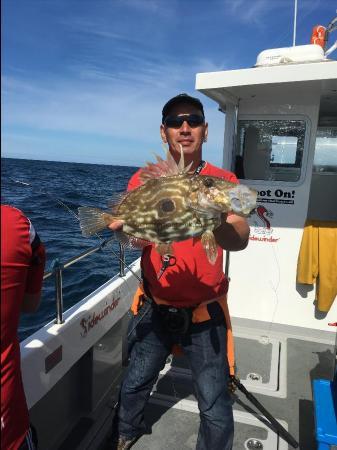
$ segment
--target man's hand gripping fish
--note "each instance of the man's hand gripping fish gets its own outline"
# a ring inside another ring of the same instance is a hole
[[[118,203],[113,206],[111,213],[96,208],[78,207],[80,224],[83,236],[88,237],[106,228],[114,221],[118,220],[123,222],[123,231],[116,234],[122,242],[135,246],[136,238],[146,242],[142,244],[155,243],[159,254],[172,253],[169,244],[200,236],[209,261],[214,264],[217,256],[217,248],[213,232],[221,223],[221,214],[230,212],[247,217],[256,206],[257,192],[244,185],[235,184],[216,177],[192,174],[188,173],[190,166],[185,167],[183,151],[178,165],[168,151],[166,161],[157,155],[157,164],[149,163],[141,172],[141,180],[145,183],[136,189],[125,194]]]

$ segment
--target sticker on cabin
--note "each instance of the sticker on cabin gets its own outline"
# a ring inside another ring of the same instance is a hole
[[[82,318],[80,322],[82,328],[81,337],[85,337],[90,330],[94,328],[97,324],[114,311],[114,309],[119,305],[120,297],[111,299],[113,300],[109,303],[106,302],[106,306],[98,312],[94,311],[86,317]]]
[[[271,222],[274,215],[273,211],[269,209],[262,205],[258,205],[252,216],[250,221],[252,221],[251,231],[249,239],[254,241],[269,242],[277,242],[280,238],[276,236],[273,228]]]
[[[257,202],[260,203],[272,203],[290,205],[294,205],[295,195],[295,190],[284,190],[279,188],[277,189],[270,189],[262,190],[258,191]]]

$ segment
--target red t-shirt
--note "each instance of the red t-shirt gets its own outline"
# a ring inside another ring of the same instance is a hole
[[[29,427],[28,413],[21,376],[20,359],[20,348],[17,333],[21,308],[25,293],[37,293],[41,289],[44,265],[44,248],[37,240],[37,236],[29,220],[18,209],[5,205],[1,205],[1,448],[8,450],[17,450],[24,439]],[[37,251],[40,256],[39,262],[34,255]],[[34,264],[31,263],[34,256]]]
[[[200,237],[188,239],[184,241],[172,243],[172,247],[176,261],[175,265],[167,268],[158,281],[157,276],[162,266],[162,261],[161,257],[155,249],[154,245],[146,246],[143,250],[141,261],[141,268],[149,290],[153,296],[169,301],[172,305],[177,306],[184,307],[197,304],[220,296],[226,293],[228,289],[228,281],[223,271],[223,250],[218,246],[218,256],[214,265],[209,262],[205,251],[201,243]],[[212,165],[207,162],[199,174],[204,175],[208,175],[226,179],[228,181],[237,183],[238,181],[235,175],[230,172]],[[128,190],[133,190],[142,184],[139,169],[131,178],[128,185]]]

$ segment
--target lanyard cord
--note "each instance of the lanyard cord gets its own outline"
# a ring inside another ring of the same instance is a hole
[[[201,160],[199,164],[195,170],[192,176],[199,175],[203,168],[205,167],[206,163],[204,160]],[[147,281],[143,275],[142,276],[143,282],[143,286],[144,292],[147,297],[151,299],[151,297],[149,294],[148,286],[147,285]],[[140,322],[141,318],[139,321]]]
[[[195,175],[199,175],[201,171],[204,167],[206,163],[205,161],[201,160],[197,168],[195,169],[194,174]]]

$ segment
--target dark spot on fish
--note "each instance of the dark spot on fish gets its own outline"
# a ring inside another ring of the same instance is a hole
[[[214,186],[214,180],[211,178],[206,178],[203,180],[203,184],[206,185],[204,186],[209,188]]]
[[[165,199],[160,202],[160,209],[165,213],[173,212],[175,209],[175,203],[170,199]]]

